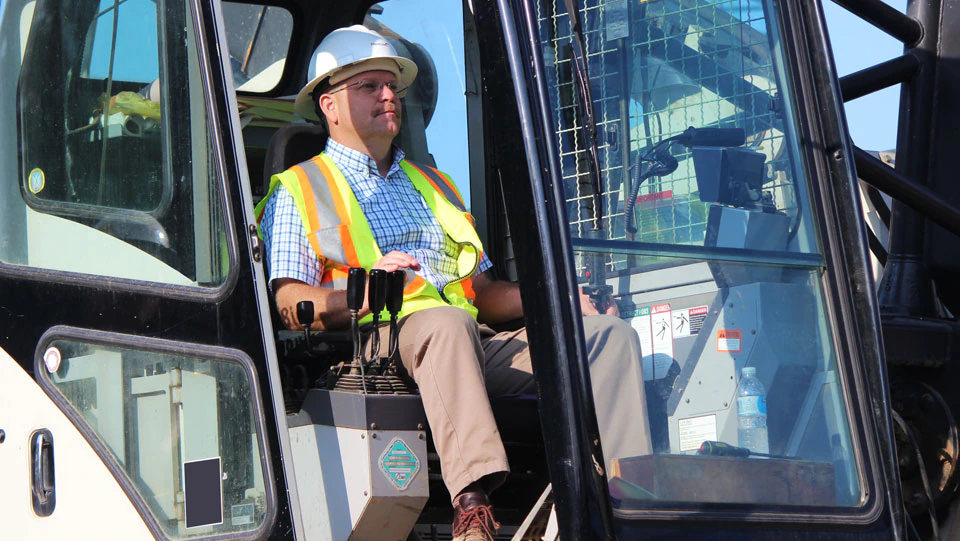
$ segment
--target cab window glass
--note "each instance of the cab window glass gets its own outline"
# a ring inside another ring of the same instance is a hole
[[[283,73],[293,27],[293,18],[290,12],[281,7],[231,2],[223,2],[223,11],[227,34],[231,68],[237,90],[254,93],[263,93],[274,89],[280,80]]]
[[[106,79],[111,73],[111,58],[113,62],[113,76],[118,80],[147,83],[156,79],[159,75],[158,41],[156,3],[150,0],[127,0],[117,3],[116,39],[114,39],[114,0],[101,0],[98,13],[88,31],[86,38],[89,45],[83,76],[95,79]],[[111,54],[116,47],[122,49],[123,55]]]
[[[465,67],[463,13],[460,2],[434,2],[419,0],[414,2],[385,2],[372,8],[364,24],[388,38],[401,55],[411,58],[418,66],[417,80],[404,99],[403,127],[398,141],[410,159],[433,165],[450,175],[470,209],[470,168],[467,119],[466,80],[469,71]],[[430,17],[423,17],[423,13],[431,13]]]
[[[45,387],[65,401],[76,422],[102,444],[146,508],[166,539],[186,539],[223,534],[237,534],[262,530],[273,503],[264,482],[268,480],[263,428],[254,404],[258,404],[251,365],[240,357],[186,353],[181,345],[174,352],[159,341],[156,349],[123,347],[73,338],[59,338],[48,342],[37,365]]]
[[[188,3],[139,0],[89,2],[38,0],[35,6],[12,106],[0,112],[16,129],[21,151],[14,162],[19,170],[19,194],[4,192],[4,206],[13,226],[0,260],[11,264],[188,286],[214,287],[224,282],[227,272],[227,244],[221,189],[212,157],[200,72]]]
[[[619,510],[730,504],[823,507],[835,513],[864,504],[866,494],[843,387],[844,378],[830,327],[820,314],[829,313],[823,283],[824,264],[798,135],[775,2],[756,0],[666,0],[660,1],[588,0],[580,1],[586,63],[597,130],[595,163],[591,159],[583,93],[578,91],[573,38],[564,1],[538,1],[539,33],[563,177],[569,223],[581,285],[595,292],[608,292],[641,341],[642,359],[623,360],[642,364],[642,378],[633,383],[646,392],[653,455],[606,457],[614,505]]]

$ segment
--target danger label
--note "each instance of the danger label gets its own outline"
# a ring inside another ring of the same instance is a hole
[[[707,306],[701,306],[686,309],[672,310],[673,337],[676,338],[697,335],[702,328],[707,314]]]
[[[652,306],[651,315],[652,349],[654,356],[652,379],[659,379],[665,376],[673,362],[674,351],[670,304],[661,304]]]
[[[673,194],[672,190],[665,190],[667,191],[654,192],[656,193],[643,194],[636,197],[635,203],[640,204],[668,200],[673,198]]]
[[[722,329],[717,331],[717,352],[740,353],[742,350],[742,332],[739,330],[734,330]]]

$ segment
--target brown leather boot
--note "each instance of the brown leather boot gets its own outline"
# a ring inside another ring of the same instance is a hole
[[[452,541],[494,541],[494,536],[501,525],[495,521],[492,507],[485,492],[481,491],[462,492],[453,501],[454,512],[453,535]]]

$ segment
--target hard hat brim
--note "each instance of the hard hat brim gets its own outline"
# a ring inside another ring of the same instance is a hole
[[[409,59],[398,56],[382,56],[384,57],[367,58],[339,67],[335,70],[319,75],[308,83],[298,94],[296,98],[294,111],[300,116],[308,120],[316,121],[320,120],[313,102],[313,93],[317,85],[329,77],[333,73],[366,63],[372,60],[392,60],[397,63],[399,70],[399,81],[403,86],[410,87],[417,76],[418,69],[417,65]],[[377,69],[372,67],[371,72]]]

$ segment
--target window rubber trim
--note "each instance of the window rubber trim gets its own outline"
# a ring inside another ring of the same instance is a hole
[[[204,110],[206,114],[207,136],[210,141],[209,159],[216,172],[222,208],[228,267],[224,281],[214,287],[190,286],[37,267],[11,263],[0,260],[0,274],[17,278],[45,282],[54,282],[101,289],[106,285],[123,292],[138,293],[203,303],[219,303],[227,298],[239,280],[239,247],[236,236],[235,221],[231,205],[221,131],[216,121],[217,114],[211,93],[212,77],[209,72],[209,66],[201,52],[207,50],[202,28],[195,26],[192,38],[197,45],[197,53],[201,82],[204,86]],[[58,202],[53,205],[62,205],[68,212],[47,213],[59,216],[73,216],[80,208],[98,208],[103,214],[129,220],[152,216],[151,212]],[[188,0],[187,16],[194,21],[198,20],[195,3]],[[42,211],[32,204],[29,197],[24,197],[24,203],[38,212]],[[20,117],[20,100],[17,99],[17,119],[19,127]],[[19,175],[24,179],[23,164],[18,163]],[[18,181],[22,195],[26,193],[24,183]],[[165,37],[157,36],[161,43]],[[18,152],[21,143],[18,139]]]

